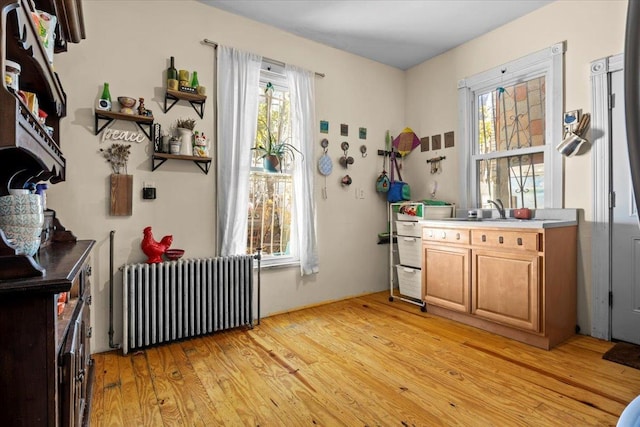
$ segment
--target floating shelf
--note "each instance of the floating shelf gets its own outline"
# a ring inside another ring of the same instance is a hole
[[[202,120],[204,113],[204,106],[206,99],[206,95],[193,94],[170,89],[167,89],[165,94],[164,105],[164,112],[166,113],[180,100],[184,100],[188,101],[197,113]],[[167,107],[167,100],[172,100],[173,102]]]
[[[95,135],[97,135],[104,130],[105,127],[109,125],[112,121],[117,120],[132,121],[136,123],[138,127],[142,130],[149,140],[152,140],[151,132],[154,120],[154,116],[144,116],[132,114],[127,114],[108,111],[95,110],[95,126],[94,124]],[[105,122],[101,127],[99,121],[104,120]]]
[[[206,174],[208,174],[212,158],[210,157],[189,156],[183,155],[179,155],[164,153],[155,153],[152,157],[152,163],[153,161],[152,170],[154,171],[165,162],[170,159],[183,160],[187,160],[192,161]]]

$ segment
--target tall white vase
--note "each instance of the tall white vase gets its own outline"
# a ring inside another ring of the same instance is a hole
[[[183,128],[177,128],[178,136],[182,141],[180,153],[181,155],[192,156],[193,154],[193,140],[194,136],[192,130]]]

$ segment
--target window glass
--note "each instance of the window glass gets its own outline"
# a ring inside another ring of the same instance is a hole
[[[485,160],[479,160],[477,169],[479,175],[477,180],[479,184],[480,198],[483,202],[482,207],[492,208],[486,201],[500,199],[506,207],[515,208],[529,207],[536,208],[544,206],[544,153],[539,153],[504,157]]]

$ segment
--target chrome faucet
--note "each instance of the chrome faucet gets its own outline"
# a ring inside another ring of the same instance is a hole
[[[500,219],[506,219],[505,210],[504,206],[501,200],[499,199],[494,200],[496,201],[491,200],[487,200],[487,203],[489,203],[495,206],[495,207],[498,211],[500,216]]]

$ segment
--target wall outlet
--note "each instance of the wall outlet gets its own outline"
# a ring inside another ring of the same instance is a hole
[[[356,188],[355,191],[355,195],[356,199],[364,199],[365,197],[364,193],[364,189],[362,188]]]

